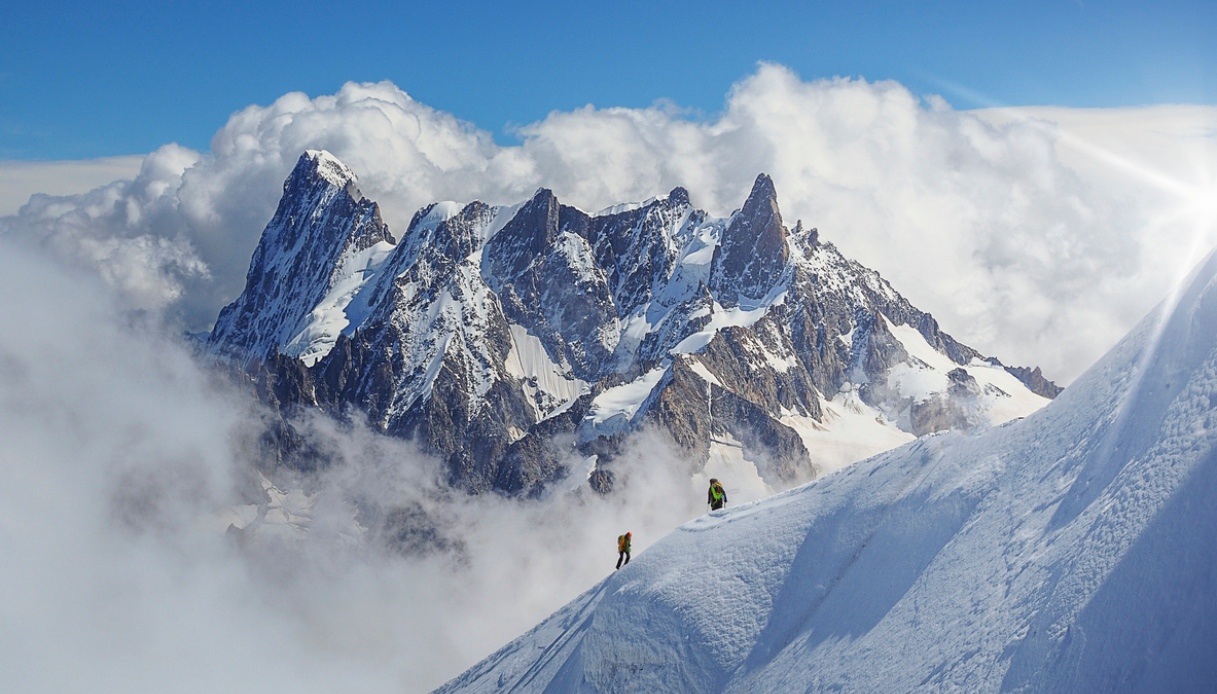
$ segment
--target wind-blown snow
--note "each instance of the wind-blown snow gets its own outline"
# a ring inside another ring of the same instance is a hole
[[[1217,256],[1212,256],[1175,303],[1162,306],[1058,398],[1037,413],[975,435],[935,434],[767,500],[704,515],[684,525],[533,630],[444,687],[441,691],[667,691],[700,692],[871,691],[1210,691],[1217,678],[1217,505]]]

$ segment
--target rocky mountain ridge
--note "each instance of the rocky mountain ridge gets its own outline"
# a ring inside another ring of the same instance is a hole
[[[380,219],[378,207],[359,193],[353,172],[327,152],[305,152],[284,185],[284,195],[254,254],[244,293],[220,313],[207,345],[258,378],[262,392],[287,418],[306,407],[348,417],[354,412],[386,434],[413,439],[446,460],[450,483],[472,492],[539,493],[578,466],[588,466],[590,484],[602,492],[613,487],[613,460],[630,434],[648,426],[666,432],[684,452],[689,475],[710,474],[723,465],[778,490],[922,433],[993,424],[1032,412],[1060,391],[1035,369],[1010,369],[942,333],[933,317],[913,307],[876,273],[846,259],[814,229],[784,225],[773,180],[761,173],[740,211],[721,219],[694,208],[683,187],[639,205],[624,205],[595,216],[563,203],[545,188],[516,206],[437,202],[418,211],[398,242]],[[289,444],[277,451],[284,463],[300,466]]]

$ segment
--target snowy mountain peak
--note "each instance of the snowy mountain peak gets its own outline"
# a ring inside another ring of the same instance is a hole
[[[244,293],[222,311],[207,342],[219,351],[240,356],[241,361],[268,359],[278,353],[305,359],[310,364],[326,352],[348,321],[343,312],[354,294],[395,243],[376,203],[363,198],[354,184],[355,175],[333,156],[323,151],[310,151],[302,155],[283,186],[285,192],[252,257]]]
[[[410,230],[416,227],[423,227],[434,229],[444,222],[459,214],[464,206],[459,203],[451,201],[443,201],[430,204],[420,209],[414,216],[409,226]]]
[[[534,193],[525,206],[536,205],[552,205],[557,204],[557,198],[553,191],[547,188],[539,187]]]
[[[777,195],[775,186],[773,180],[769,175],[762,172],[758,174],[748,197],[745,203],[745,208],[750,204],[758,205],[761,204],[772,204],[776,205]]]
[[[668,204],[674,206],[688,206],[690,202],[688,191],[682,187],[676,187],[666,195],[652,198],[639,202],[620,203],[603,209],[595,213],[591,217],[603,217],[617,215],[655,206],[657,204]]]
[[[354,172],[336,157],[327,151],[323,150],[307,150],[299,159],[292,177],[296,176],[296,171],[306,172],[325,181],[338,188],[344,188],[358,180]]]
[[[673,205],[687,206],[691,204],[688,191],[683,187],[678,186],[672,189],[667,196],[667,200]]]

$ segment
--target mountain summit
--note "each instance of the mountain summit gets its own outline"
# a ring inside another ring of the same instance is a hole
[[[357,188],[354,173],[326,151],[310,151],[302,155],[287,181],[276,213],[264,231],[252,259],[244,293],[221,311],[208,343],[243,360],[266,360],[279,353],[313,364],[333,343],[335,337],[349,322],[344,301],[362,282],[368,269],[379,264],[395,244],[376,204],[364,198]]]
[[[640,204],[621,204],[594,215],[564,204],[547,188],[515,206],[438,202],[421,209],[396,242],[374,203],[361,197],[351,171],[326,152],[307,152],[285,183],[283,197],[253,256],[244,293],[220,313],[208,344],[258,376],[269,399],[288,417],[303,408],[318,408],[342,416],[356,410],[386,434],[414,439],[447,461],[449,481],[472,492],[538,493],[579,466],[597,491],[613,488],[613,460],[632,433],[649,426],[666,432],[684,451],[689,474],[728,475],[759,497],[927,433],[995,424],[1035,411],[1059,391],[1035,369],[1009,369],[946,335],[931,316],[910,305],[878,274],[846,259],[814,229],[784,225],[773,180],[761,173],[741,210],[721,219],[694,208],[683,187]],[[285,442],[278,451],[288,465],[304,465]]]
[[[777,283],[789,260],[789,249],[786,237],[786,230],[778,207],[776,190],[770,177],[760,173],[742,209],[733,217],[725,229],[712,261],[710,286],[723,305],[729,307],[738,305],[741,301],[755,303],[763,299]]]

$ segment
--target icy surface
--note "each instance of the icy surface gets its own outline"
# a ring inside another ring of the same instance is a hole
[[[595,398],[585,419],[589,424],[599,427],[612,420],[631,421],[669,367],[665,365],[651,370],[632,382],[607,389]]]
[[[905,396],[923,400],[935,393],[944,391],[949,384],[947,374],[954,369],[962,368],[980,385],[985,406],[982,411],[987,413],[990,424],[999,424],[1035,411],[1048,403],[1048,399],[1031,392],[1011,374],[1003,368],[978,360],[962,367],[928,344],[920,333],[910,326],[896,326],[888,322],[889,329],[910,355],[920,363],[916,365],[902,364],[894,367],[890,377],[899,384]]]
[[[1217,259],[1209,258],[1174,305],[1161,307],[1049,406],[1026,418],[973,435],[932,435],[771,498],[710,513],[682,526],[546,621],[447,685],[442,691],[687,692],[888,691],[1210,691],[1217,678],[1217,504]]]
[[[539,420],[559,413],[569,407],[576,399],[587,391],[588,384],[572,376],[569,368],[564,368],[554,363],[539,339],[529,333],[522,326],[511,324],[512,347],[505,364],[508,373],[524,381],[526,391],[532,398]]]
[[[306,366],[311,367],[331,350],[339,335],[350,326],[359,327],[366,317],[367,308],[358,304],[352,305],[352,299],[368,283],[384,260],[396,248],[392,243],[380,242],[343,260],[335,275],[334,284],[330,291],[310,313],[305,327],[283,347],[282,353],[300,359]]]

